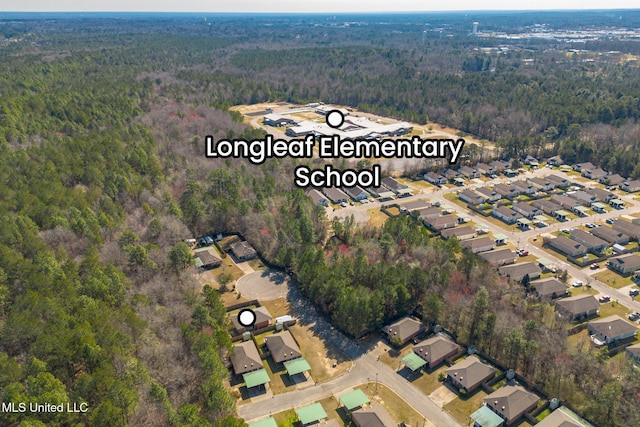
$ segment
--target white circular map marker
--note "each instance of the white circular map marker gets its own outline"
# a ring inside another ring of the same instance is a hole
[[[256,316],[253,310],[249,309],[242,309],[238,314],[238,320],[239,324],[245,327],[249,327],[254,325],[256,321]]]
[[[327,125],[333,128],[337,128],[341,126],[344,122],[345,115],[344,117],[344,115],[341,111],[337,110],[330,110],[326,115],[326,121]]]

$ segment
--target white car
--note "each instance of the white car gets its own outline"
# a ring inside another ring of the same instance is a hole
[[[583,281],[577,280],[572,283],[573,288],[574,287],[582,287],[584,285]]]

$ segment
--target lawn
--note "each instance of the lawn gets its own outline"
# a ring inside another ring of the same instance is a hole
[[[375,402],[380,403],[387,411],[393,420],[398,423],[403,422],[408,426],[423,425],[424,417],[417,412],[399,396],[383,385],[370,382],[365,386],[358,387],[370,398],[372,403]]]
[[[278,427],[300,427],[301,425],[294,409],[284,411],[273,415]],[[345,426],[345,422],[338,413],[337,410],[339,406],[339,402],[333,397],[329,397],[319,401],[326,413],[327,413],[328,419],[336,419],[340,426]]]
[[[626,307],[619,303],[616,303],[616,301],[611,301],[613,302],[601,304],[599,312],[600,317],[603,318],[613,315],[617,315],[621,317],[626,319],[627,315],[630,311]]]
[[[258,271],[264,270],[267,268],[266,267],[259,258],[255,258],[255,259],[248,261],[249,264],[253,270]]]
[[[595,289],[589,286],[575,287],[570,286],[569,288],[569,292],[571,296],[584,295],[594,295],[598,293]],[[570,280],[571,284],[572,280]]]
[[[448,366],[445,364],[429,374],[422,369],[422,374],[419,378],[412,382],[412,384],[422,391],[427,396],[444,384],[438,379],[440,373],[444,373]]]
[[[297,324],[288,329],[294,336],[300,347],[303,355],[309,363],[311,367],[310,374],[316,383],[321,383],[343,374],[352,366],[351,362],[347,360],[345,356],[340,350],[321,339],[312,331],[310,326]]]
[[[623,277],[609,269],[603,271],[594,275],[594,278],[612,287],[618,289],[630,285],[634,283],[632,277]]]
[[[457,420],[463,425],[465,426],[469,425],[470,415],[478,409],[482,405],[483,399],[489,394],[478,388],[471,396],[465,397],[458,397],[444,406],[445,409]]]
[[[398,371],[402,364],[400,360],[412,351],[412,345],[407,345],[400,349],[396,349],[387,345],[388,344],[381,343],[380,346],[388,350],[380,355],[380,361],[384,363],[388,366],[395,371]]]
[[[378,228],[382,226],[389,216],[382,212],[377,208],[367,209],[367,213],[370,217],[367,223],[369,226]]]
[[[394,216],[395,217],[400,215],[401,213],[399,209],[397,207],[393,206],[386,209],[386,210],[390,216]]]
[[[266,308],[269,312],[273,318],[275,318],[289,314],[290,307],[288,301],[282,297],[274,300],[265,301],[261,301],[260,304]]]

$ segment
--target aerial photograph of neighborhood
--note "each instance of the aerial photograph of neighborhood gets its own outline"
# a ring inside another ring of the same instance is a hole
[[[370,9],[349,9],[335,1],[290,11],[271,1],[243,11],[239,7],[164,9],[163,1],[89,2],[86,10],[64,0],[46,10],[37,0],[0,8],[0,425],[10,427],[70,426],[355,427],[640,427],[640,10],[613,4],[602,10],[558,6],[558,10],[444,9],[405,9],[373,0]]]

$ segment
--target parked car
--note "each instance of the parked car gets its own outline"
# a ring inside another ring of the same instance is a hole
[[[560,231],[563,233],[570,234],[571,230],[569,229],[568,229],[565,228]]]
[[[516,252],[518,256],[523,257],[529,255],[529,251],[525,249],[518,249]]]
[[[593,270],[599,269],[600,267],[600,265],[596,263],[594,263],[590,265],[590,269]]]
[[[611,301],[611,297],[607,295],[604,295],[600,297],[599,300],[600,303],[606,303]]]
[[[633,312],[628,315],[628,319],[632,321],[636,321],[636,320],[640,319],[640,313],[636,312]]]
[[[629,291],[629,295],[633,297],[640,295],[640,290],[636,289],[632,289]]]
[[[577,280],[576,280],[572,283],[572,287],[582,287],[584,285],[583,281]]]
[[[344,208],[347,206],[347,203],[345,202],[343,202],[339,205]]]
[[[592,223],[586,223],[585,225],[586,227],[591,229],[596,227],[596,225]]]
[[[614,219],[609,218],[609,219],[606,220],[607,225],[608,224],[612,224],[614,223]]]

